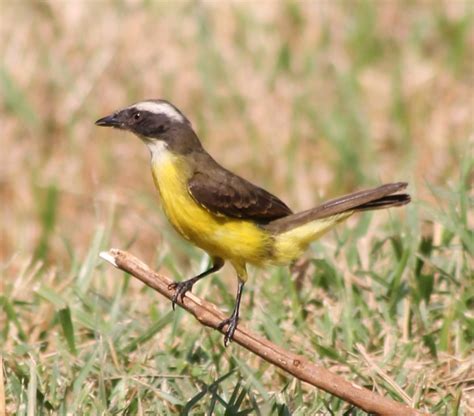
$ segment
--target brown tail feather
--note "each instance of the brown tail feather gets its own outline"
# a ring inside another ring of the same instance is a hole
[[[407,187],[407,183],[403,182],[399,182],[384,185],[367,190],[361,191],[328,201],[317,207],[272,221],[264,227],[274,233],[280,233],[318,219],[322,219],[349,211],[357,211],[374,210],[404,205],[410,202],[410,196],[407,194],[394,194]]]
[[[389,195],[367,203],[356,207],[355,210],[356,211],[374,210],[400,206],[408,204],[411,201],[410,194],[401,194]]]

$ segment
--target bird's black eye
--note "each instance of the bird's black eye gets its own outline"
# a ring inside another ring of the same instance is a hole
[[[141,118],[141,113],[137,112],[135,114],[134,112],[133,118],[136,122],[138,120]]]

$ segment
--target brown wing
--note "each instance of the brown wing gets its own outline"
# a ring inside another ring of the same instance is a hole
[[[196,172],[190,180],[188,184],[188,189],[192,197],[201,205],[210,211],[216,214],[236,218],[249,219],[259,223],[267,223],[275,219],[281,218],[293,213],[287,205],[275,196],[261,188],[234,174],[219,166],[219,169],[212,169],[208,172]]]

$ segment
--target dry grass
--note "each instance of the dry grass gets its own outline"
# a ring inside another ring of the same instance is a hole
[[[294,209],[307,208],[328,197],[381,182],[408,180],[415,202],[410,209],[358,219],[314,247],[317,259],[297,289],[285,271],[257,272],[247,302],[255,308],[242,317],[272,338],[310,356],[315,349],[336,371],[347,372],[383,392],[434,411],[454,410],[459,397],[467,415],[473,361],[468,346],[472,338],[472,279],[468,240],[473,221],[467,189],[472,178],[474,36],[472,3],[468,1],[424,2],[175,2],[18,2],[4,3],[1,12],[2,150],[0,168],[2,215],[0,249],[4,317],[0,317],[4,339],[7,403],[11,411],[24,402],[22,386],[36,370],[40,381],[58,367],[63,385],[53,395],[50,383],[37,386],[57,412],[62,402],[68,411],[111,411],[132,402],[144,413],[157,390],[176,395],[176,404],[167,395],[155,412],[172,412],[191,399],[200,383],[235,368],[224,389],[230,397],[239,377],[254,380],[245,385],[263,413],[285,407],[296,414],[330,407],[336,412],[343,406],[269,369],[265,372],[254,358],[232,350],[222,353],[217,336],[203,339],[191,321],[167,315],[169,307],[133,282],[119,284],[121,277],[97,268],[95,253],[103,246],[129,247],[134,253],[174,275],[187,274],[206,264],[200,253],[181,243],[169,228],[157,205],[144,147],[128,135],[95,128],[93,121],[115,109],[143,98],[164,97],[176,104],[192,121],[207,149],[224,165],[278,194]],[[148,343],[129,354],[123,344],[139,337],[149,318],[168,322]],[[79,369],[97,347],[100,357],[93,359],[113,369],[99,382],[87,372],[81,380]],[[168,372],[174,377],[188,380],[180,388],[141,379],[140,371]],[[200,294],[228,304],[227,287],[215,278],[202,285]],[[61,364],[71,352],[65,346],[68,322],[74,325],[77,352],[70,367]],[[124,384],[122,393],[112,397],[109,377],[128,377],[142,384]],[[421,300],[426,289],[417,277],[432,276],[434,288],[424,304]],[[186,354],[197,341],[201,349],[189,358]],[[393,267],[401,267],[400,281],[390,273]],[[291,295],[272,305],[283,289]],[[97,397],[101,405],[92,406],[85,397]],[[71,310],[72,321],[57,312],[61,310]],[[233,283],[231,269],[222,274]],[[433,247],[423,248],[422,235]],[[159,356],[169,367],[156,365]],[[379,281],[394,278],[388,287]],[[118,327],[128,339],[119,338]]]

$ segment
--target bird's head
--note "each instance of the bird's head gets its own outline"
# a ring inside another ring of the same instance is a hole
[[[179,153],[184,153],[201,147],[198,139],[193,130],[190,122],[183,114],[183,113],[172,104],[164,100],[146,100],[128,106],[96,121],[95,124],[99,126],[111,127],[129,131],[141,138],[150,149],[156,145],[165,146]]]

